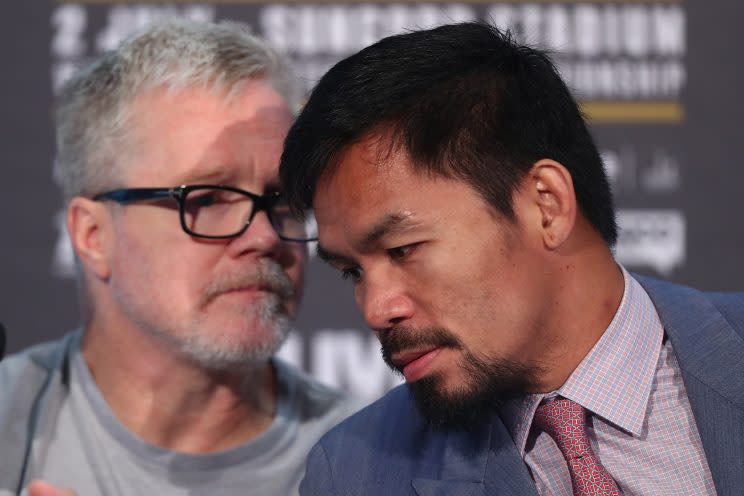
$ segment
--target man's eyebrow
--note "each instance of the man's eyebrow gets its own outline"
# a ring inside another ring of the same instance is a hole
[[[229,174],[225,172],[226,167],[202,167],[203,171],[198,169],[187,172],[182,179],[181,184],[213,184],[232,185],[234,181],[233,174]]]
[[[400,212],[389,214],[372,227],[362,236],[360,245],[364,248],[372,246],[385,236],[392,234],[401,233],[409,230],[419,224],[418,223],[411,212]]]
[[[397,213],[389,214],[372,227],[362,236],[360,246],[363,250],[372,246],[385,236],[396,233],[406,232],[419,224],[413,217],[413,213],[407,212]],[[354,260],[348,257],[333,252],[325,248],[318,242],[316,250],[317,256],[323,261],[330,264],[355,264]]]

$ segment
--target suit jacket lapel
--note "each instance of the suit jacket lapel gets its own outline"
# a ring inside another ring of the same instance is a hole
[[[655,305],[678,360],[687,392],[706,456],[719,496],[740,494],[744,485],[744,471],[740,465],[744,457],[744,341],[705,294],[689,288],[682,288],[658,281],[637,277],[646,289]]]
[[[443,469],[440,479],[424,478],[416,478],[411,482],[418,496],[490,496],[498,495],[524,496],[537,495],[534,484],[523,461],[519,455],[511,437],[498,416],[494,416],[489,432],[484,432],[481,436],[460,434],[451,436],[444,451]],[[462,448],[469,444],[469,449]],[[471,447],[475,441],[476,448]]]
[[[493,424],[491,450],[485,474],[486,485],[489,489],[489,494],[529,496],[537,496],[537,491],[526,465],[520,456],[516,446],[509,432],[499,417]],[[497,489],[497,492],[491,492],[491,488]]]

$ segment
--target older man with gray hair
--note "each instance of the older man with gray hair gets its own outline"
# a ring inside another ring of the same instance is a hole
[[[274,357],[288,331],[300,297],[308,236],[303,218],[288,210],[278,177],[278,163],[298,95],[284,59],[236,23],[214,24],[170,21],[139,32],[74,76],[60,92],[57,110],[57,175],[67,206],[67,227],[78,260],[85,328],[6,359],[0,367],[0,447],[0,494],[25,492],[34,479],[81,494],[238,494],[283,495],[296,493],[308,450],[327,429],[351,412],[355,404]],[[32,484],[31,494],[42,494],[46,484]]]

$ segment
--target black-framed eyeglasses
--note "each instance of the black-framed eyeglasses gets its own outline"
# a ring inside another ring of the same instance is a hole
[[[92,199],[97,201],[108,200],[123,204],[152,200],[173,199],[178,203],[181,227],[189,235],[202,238],[223,239],[238,237],[246,231],[258,211],[265,211],[274,229],[282,240],[304,242],[316,240],[311,212],[306,212],[304,216],[293,213],[281,193],[271,193],[264,195],[259,195],[234,187],[218,185],[198,184],[200,185],[185,185],[169,188],[134,188],[118,189],[97,194]]]

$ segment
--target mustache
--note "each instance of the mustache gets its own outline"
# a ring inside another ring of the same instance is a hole
[[[237,271],[224,274],[212,281],[204,291],[204,303],[208,303],[221,294],[231,291],[249,288],[259,288],[275,294],[282,300],[288,300],[294,296],[294,289],[291,281],[279,264],[275,261],[266,259],[254,265],[242,268]]]
[[[380,342],[382,358],[389,367],[395,371],[402,373],[401,369],[393,363],[392,356],[397,353],[407,350],[426,348],[440,348],[462,349],[463,345],[459,339],[447,329],[434,327],[430,328],[416,329],[412,327],[404,326],[395,326],[378,334],[378,338]]]

